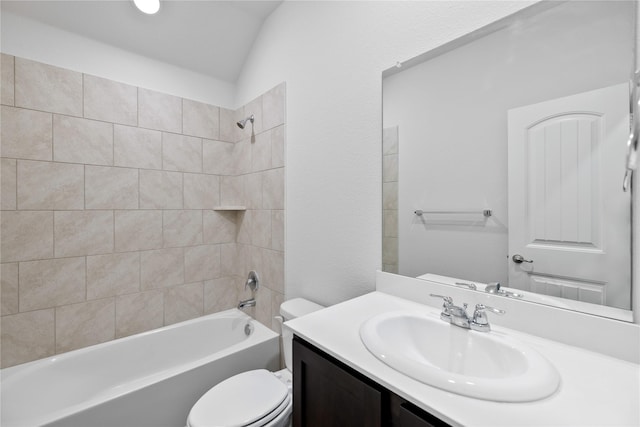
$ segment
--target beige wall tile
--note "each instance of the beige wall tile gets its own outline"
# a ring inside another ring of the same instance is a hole
[[[211,105],[191,100],[183,99],[183,134],[216,140],[220,138],[220,108],[216,106]]]
[[[2,106],[1,111],[2,126],[1,130],[2,144],[1,153],[3,157],[38,160],[52,160],[52,142],[53,138],[52,129],[52,114],[38,111],[25,110],[25,109]]]
[[[185,173],[183,178],[184,180],[184,209],[212,209],[220,205],[219,188],[219,177],[214,175],[196,174]]]
[[[114,212],[110,211],[54,211],[54,253],[56,257],[65,257],[91,255],[110,253],[114,251]]]
[[[162,148],[161,137],[162,133],[159,131],[118,125],[114,125],[114,165],[119,166],[149,169],[162,169]]]
[[[2,210],[15,210],[17,205],[17,164],[15,159],[4,159],[0,159],[0,188],[1,196],[0,205]]]
[[[253,114],[254,115],[253,134],[256,135],[264,131],[263,122],[263,99],[261,95],[244,106],[244,117],[247,117]],[[251,130],[249,125],[244,128],[247,135]]]
[[[178,172],[153,171],[149,170],[140,170],[139,174],[140,182],[139,186],[140,198],[139,205],[141,209],[182,209],[183,205],[183,174]]]
[[[115,339],[115,298],[110,298],[102,299],[59,307],[55,308],[55,323],[56,353],[61,353]]]
[[[222,176],[220,182],[220,201],[222,206],[233,206],[238,205],[242,206],[245,204],[244,191],[244,178],[241,176]]]
[[[84,117],[108,122],[132,125],[137,125],[137,87],[98,77],[84,74]]]
[[[136,252],[123,253],[91,256],[87,256],[87,300],[97,299],[132,293],[139,292],[140,288],[140,254]]]
[[[19,304],[18,267],[18,263],[7,263],[3,264],[0,264],[0,282],[1,290],[0,294],[1,308],[0,315],[4,316],[10,314],[16,314],[19,310]]]
[[[398,155],[384,155],[383,158],[383,182],[393,182],[398,181]]]
[[[271,167],[276,168],[285,166],[285,126],[279,126],[272,129],[271,132]]]
[[[398,237],[398,210],[383,210],[383,237]]]
[[[231,243],[229,244],[224,244],[220,245],[221,253],[221,276],[232,276],[234,275],[244,277],[246,277],[247,272],[246,269],[246,245],[242,245]]]
[[[212,279],[220,277],[221,273],[220,256],[220,249],[218,245],[202,245],[189,247],[184,249],[185,267],[185,282],[189,283]]]
[[[203,140],[203,172],[208,174],[229,175],[235,173],[234,166],[234,160],[233,156],[235,144],[226,142],[209,140]]]
[[[1,91],[0,102],[5,105],[14,105],[14,98],[15,57],[10,55],[2,54],[0,56],[1,84]]]
[[[263,128],[267,130],[283,124],[285,123],[285,100],[286,92],[285,94],[286,87],[285,83],[281,83],[281,84],[271,89],[262,96],[263,100]]]
[[[167,210],[163,212],[163,235],[164,247],[190,246],[202,244],[203,236],[203,222],[201,210]]]
[[[280,293],[284,293],[284,256],[283,252],[268,250],[264,250],[263,255],[264,285],[273,290]]]
[[[85,257],[69,258],[38,261],[21,262],[19,266],[19,285],[20,289],[19,302],[21,311],[27,311],[64,305],[80,302],[84,300],[86,288],[85,283]]]
[[[165,291],[164,301],[165,305],[164,310],[164,323],[167,325],[195,318],[203,315],[203,282],[198,282],[172,288]]]
[[[383,237],[382,248],[382,262],[386,264],[398,264],[398,239],[393,237]]]
[[[225,277],[219,279],[204,281],[204,313],[209,314],[237,307],[239,300],[236,283],[235,282],[239,279],[232,277]]]
[[[3,368],[55,355],[54,342],[55,338],[54,331],[54,309],[48,309],[23,313],[2,317],[1,350],[2,368]]]
[[[279,251],[284,251],[285,233],[285,214],[284,210],[275,210],[271,211],[272,215],[271,224],[271,249]]]
[[[227,142],[236,142],[239,137],[239,129],[236,123],[240,119],[236,117],[236,111],[220,107],[220,133],[219,140]]]
[[[203,211],[203,242],[209,244],[234,242],[236,238],[236,215],[234,212],[216,211]]]
[[[240,141],[234,145],[233,156],[233,174],[238,175],[247,174],[252,172],[252,145],[256,137],[247,138]]]
[[[164,319],[164,302],[163,291],[151,291],[116,297],[116,338],[127,336],[157,328],[162,327]]]
[[[104,165],[113,165],[113,125],[109,123],[65,116],[54,115],[53,126],[54,160],[63,162]]]
[[[391,182],[389,183],[383,183],[383,209],[390,210],[397,209],[398,201],[398,182]]]
[[[17,209],[34,209],[71,210],[84,208],[84,165],[78,165],[48,162],[26,161],[18,160],[17,165]]]
[[[138,170],[117,167],[85,166],[85,209],[138,209]]]
[[[53,213],[48,211],[3,211],[1,218],[1,256],[2,262],[20,261],[40,259],[53,257]]]
[[[251,243],[252,245],[264,248],[269,248],[271,245],[271,211],[265,210],[255,210],[253,212],[251,238],[252,236]]]
[[[260,134],[256,135],[255,141],[251,144],[251,158],[252,166],[251,171],[253,172],[262,171],[271,168],[271,132],[267,131]]]
[[[236,221],[237,227],[236,239],[236,243],[245,244],[250,245],[252,238],[251,234],[253,229],[252,230],[253,216],[253,210],[249,210],[237,213]]]
[[[246,272],[242,277],[247,277],[249,271],[253,270],[257,272],[262,284],[264,270],[263,255],[264,249],[254,246],[246,246],[247,250],[246,251]],[[249,293],[246,295],[250,295],[250,291]]]
[[[255,173],[244,175],[244,188],[245,206],[249,209],[262,209],[263,185],[263,174],[259,172]]]
[[[80,117],[82,116],[82,74],[77,72],[17,57],[15,61],[15,106]]]
[[[184,254],[182,248],[172,248],[159,250],[147,251],[141,253],[141,288],[144,290],[174,286],[175,285],[180,285],[184,283]]]
[[[383,130],[383,155],[398,154],[398,128],[396,125],[395,127],[385,128]]]
[[[268,288],[264,287],[256,294],[255,299],[256,299],[255,318],[256,320],[271,329],[271,323],[273,315],[272,312],[272,296],[273,292]]]
[[[138,90],[138,123],[140,127],[178,133],[182,132],[182,99],[171,95],[140,88]]]
[[[398,265],[396,264],[383,264],[383,266],[382,271],[391,273],[398,274]]]
[[[189,172],[202,172],[202,140],[199,138],[169,133],[162,133],[162,140],[163,169],[167,170]]]
[[[281,210],[285,208],[284,203],[284,168],[278,168],[266,171],[263,176],[264,177],[263,186],[263,208]]]
[[[162,231],[162,211],[115,211],[114,219],[115,221],[115,251],[119,252],[158,249],[162,247],[163,240]]]

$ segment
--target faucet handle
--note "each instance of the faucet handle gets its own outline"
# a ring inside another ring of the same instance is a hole
[[[435,294],[430,294],[431,297],[440,298],[442,298],[444,302],[444,305],[451,305],[453,304],[453,300],[452,297],[448,296],[441,295]]]
[[[453,301],[452,297],[442,295],[434,294],[430,294],[431,297],[440,298],[444,299],[443,300],[442,313],[441,311],[440,318],[443,320],[449,322],[451,321],[451,309],[453,306]]]
[[[471,329],[486,332],[490,330],[490,326],[487,318],[486,311],[489,311],[495,314],[502,315],[506,313],[506,311],[501,309],[496,308],[482,304],[476,304],[476,305],[471,323]]]
[[[259,278],[257,273],[253,270],[251,270],[245,283],[244,289],[250,288],[252,292],[253,293],[254,293],[258,290],[259,286]]]

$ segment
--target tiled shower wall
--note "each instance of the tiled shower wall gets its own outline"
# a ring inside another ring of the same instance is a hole
[[[249,270],[256,270],[262,278],[257,307],[249,313],[270,327],[284,295],[284,152],[285,90],[284,83],[235,111],[3,54],[2,58],[1,165],[1,367],[6,367],[129,335],[236,306],[239,299],[250,296],[242,288]],[[239,130],[235,121],[254,113],[255,126]],[[246,206],[246,210],[216,210],[227,206]]]
[[[383,271],[393,273],[398,273],[398,265],[399,261],[398,250],[398,203],[399,141],[398,137],[399,131],[398,126],[383,128],[383,234],[382,248],[383,258]]]

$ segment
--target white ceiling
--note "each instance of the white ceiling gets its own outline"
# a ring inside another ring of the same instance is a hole
[[[282,0],[245,1],[241,0],[217,1],[161,0],[161,9],[156,15],[146,15],[138,11],[131,0],[45,1],[10,1],[2,0],[1,7],[3,12],[7,11],[19,15],[126,50],[210,76],[234,84],[264,21],[280,4]]]

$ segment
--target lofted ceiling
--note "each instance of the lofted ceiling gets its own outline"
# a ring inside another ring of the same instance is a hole
[[[254,1],[232,0],[225,1],[211,0],[190,1],[182,0],[161,0],[161,9],[156,15],[146,15],[138,11],[131,0],[41,1],[12,1],[2,0],[1,4],[2,12],[9,12],[135,53],[207,75],[234,84],[265,19],[279,6],[282,0],[268,0]]]

